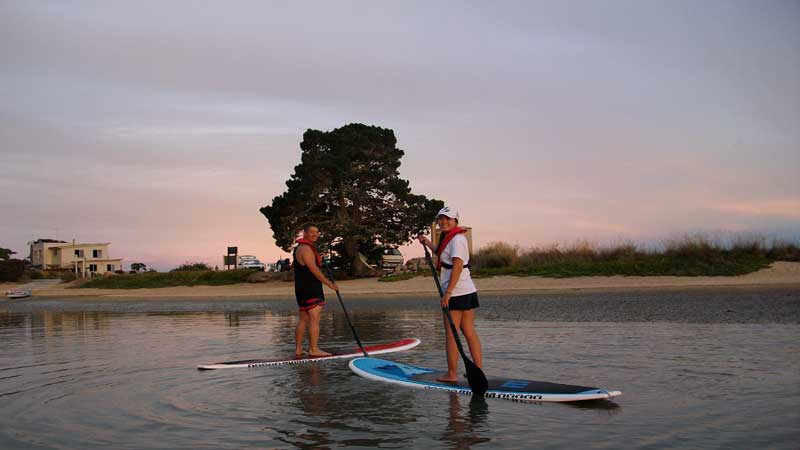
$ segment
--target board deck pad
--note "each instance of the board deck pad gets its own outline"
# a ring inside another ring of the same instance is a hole
[[[298,357],[292,355],[267,359],[254,359],[231,361],[200,365],[196,368],[200,370],[212,370],[230,368],[252,368],[259,367],[309,363],[327,361],[337,359],[348,359],[364,355],[358,346],[351,346],[349,347],[329,349],[327,351],[333,354],[329,356],[316,357],[305,355]],[[391,342],[368,345],[363,346],[369,355],[373,355],[404,351],[415,347],[420,344],[421,340],[414,338],[410,338]]]
[[[621,391],[611,391],[593,387],[508,378],[488,377],[488,389],[484,396],[491,398],[500,398],[521,401],[546,402],[566,402],[609,399],[622,395]],[[442,382],[435,380],[446,372],[374,358],[359,357],[350,362],[349,366],[356,374],[370,379],[424,389],[441,390],[471,395],[472,392],[466,379],[462,378],[455,382]]]

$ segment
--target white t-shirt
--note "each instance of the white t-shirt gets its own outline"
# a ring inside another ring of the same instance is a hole
[[[467,240],[463,233],[459,233],[452,238],[443,251],[440,256],[441,262],[449,265],[453,265],[453,258],[460,258],[463,262],[465,266],[469,263],[469,250]],[[477,291],[471,277],[469,268],[464,268],[461,273],[458,281],[451,295],[453,297],[472,293]],[[443,290],[447,291],[452,270],[442,267],[440,277]]]

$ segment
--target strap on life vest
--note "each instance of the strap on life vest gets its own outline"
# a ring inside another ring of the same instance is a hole
[[[444,265],[441,261],[441,255],[444,250],[450,241],[457,235],[461,233],[465,233],[468,231],[456,226],[451,230],[447,233],[440,243],[436,250],[437,260],[437,269],[441,269]],[[449,267],[451,270],[452,266]]]
[[[300,245],[306,245],[310,246],[315,255],[317,267],[322,267],[322,258],[318,252],[313,242],[303,238],[296,239],[296,243]]]
[[[446,269],[451,270],[452,270],[453,266],[454,265],[443,263],[439,264]],[[462,267],[465,269],[466,269],[470,268],[470,264],[467,264]]]

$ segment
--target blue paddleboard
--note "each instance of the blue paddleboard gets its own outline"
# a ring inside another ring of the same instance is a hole
[[[619,390],[607,390],[591,387],[506,378],[488,377],[489,388],[484,397],[537,402],[566,402],[611,399],[623,394]],[[349,362],[350,369],[357,374],[368,379],[422,389],[441,390],[470,395],[472,392],[465,377],[455,382],[444,382],[436,381],[444,372],[376,358],[359,357]]]

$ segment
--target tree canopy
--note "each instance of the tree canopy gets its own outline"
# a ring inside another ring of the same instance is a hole
[[[5,248],[0,248],[0,259],[5,260],[9,259],[12,255],[17,253],[13,251],[13,250]]]
[[[394,132],[390,129],[355,123],[327,132],[309,129],[303,134],[301,161],[286,183],[288,190],[273,199],[271,204],[259,209],[269,222],[277,245],[289,252],[298,233],[306,223],[316,224],[324,234],[319,241],[329,245],[342,259],[341,263],[349,269],[357,268],[358,253],[370,254],[383,245],[399,245],[410,241],[415,234],[429,226],[443,202],[412,193],[408,181],[400,178],[398,171],[404,152],[398,148]]]

